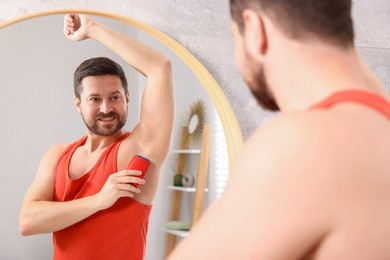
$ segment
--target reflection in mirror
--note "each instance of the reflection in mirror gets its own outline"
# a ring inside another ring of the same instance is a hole
[[[63,14],[37,17],[6,26],[0,30],[0,66],[2,86],[0,88],[0,115],[2,119],[0,134],[2,148],[0,157],[3,173],[0,189],[3,207],[1,217],[3,242],[0,247],[0,259],[52,259],[51,234],[28,237],[21,237],[18,233],[18,213],[26,190],[33,180],[37,166],[44,152],[54,144],[72,142],[85,135],[85,127],[73,103],[73,72],[81,62],[91,57],[106,56],[120,63],[126,71],[131,95],[129,106],[129,116],[125,129],[131,131],[139,119],[139,108],[145,79],[113,53],[94,41],[88,41],[77,43],[65,39],[62,32]],[[207,117],[204,121],[211,124],[209,177],[208,182],[208,192],[205,207],[219,196],[228,177],[229,160],[223,126],[214,105],[196,75],[176,53],[147,33],[119,21],[100,17],[94,17],[110,27],[127,34],[162,52],[172,61],[173,69],[176,106],[175,125],[173,135],[172,149],[178,149],[181,130],[185,122],[185,112],[188,106],[198,99],[204,100]],[[172,185],[174,173],[171,166],[176,164],[177,156],[169,155],[165,164],[161,171],[161,179],[151,215],[148,234],[146,259],[163,259],[165,254],[166,234],[160,229],[169,219],[172,194],[166,187]],[[193,195],[184,196],[181,217],[183,221],[190,219],[193,205]],[[196,176],[199,154],[190,158],[186,167],[186,173]],[[197,122],[196,117],[190,121],[190,128],[196,128]],[[198,149],[201,143],[195,142],[193,146]]]
[[[189,128],[189,134],[193,134],[197,128],[199,124],[199,119],[197,115],[195,115],[191,117],[188,128]]]
[[[201,136],[204,124],[205,124],[206,110],[205,105],[203,100],[199,99],[198,99],[191,105],[184,126],[187,131],[186,135],[186,147],[191,147],[195,141],[196,140]]]

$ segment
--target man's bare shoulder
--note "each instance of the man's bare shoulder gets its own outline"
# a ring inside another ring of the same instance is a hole
[[[390,153],[383,153],[383,147],[377,148],[383,139],[377,137],[378,132],[372,133],[365,126],[367,122],[363,118],[371,118],[371,115],[356,114],[354,109],[343,107],[342,109],[309,111],[297,113],[282,114],[276,117],[258,130],[247,140],[231,170],[228,183],[220,200],[207,211],[203,220],[191,230],[193,239],[189,242],[183,241],[182,248],[192,243],[193,248],[205,248],[203,252],[214,252],[213,258],[230,259],[246,258],[267,259],[302,259],[315,248],[322,248],[323,241],[335,240],[352,241],[355,236],[350,235],[361,227],[357,221],[355,226],[351,227],[352,220],[356,219],[356,212],[363,216],[364,221],[377,218],[379,211],[383,216],[383,205],[389,193],[385,181],[389,182],[386,155]],[[208,241],[206,245],[199,242],[205,233],[210,236],[217,238],[215,243]],[[374,150],[368,150],[366,143],[372,143],[374,139],[379,141],[372,146],[379,152],[375,156],[369,155]],[[340,249],[327,247],[324,251],[330,254]],[[351,243],[343,249],[353,252],[350,248],[355,243]],[[357,204],[356,198],[366,198]],[[206,251],[212,247],[220,250]],[[372,118],[372,122],[384,120]],[[238,253],[237,245],[242,249]],[[373,204],[378,211],[373,211]],[[219,241],[224,241],[221,247]],[[199,253],[199,260],[203,256]],[[357,257],[346,257],[352,259]]]
[[[232,190],[252,188],[253,194],[261,193],[265,190],[270,191],[269,195],[274,193],[279,194],[273,204],[294,203],[301,205],[322,205],[321,218],[326,216],[330,212],[342,212],[342,208],[347,208],[344,202],[349,200],[340,201],[338,197],[350,198],[352,203],[354,196],[362,193],[361,186],[372,185],[372,191],[388,182],[390,143],[389,129],[384,127],[388,123],[377,115],[363,115],[364,111],[359,115],[352,113],[347,109],[332,111],[323,110],[290,114],[280,115],[263,127],[255,132],[246,142],[238,159],[232,170]],[[253,202],[258,196],[252,196],[247,200]],[[236,185],[238,183],[245,183],[245,187]],[[282,198],[282,194],[288,194],[284,201]],[[374,192],[366,196],[376,196]],[[328,215],[329,219],[336,217]],[[330,205],[329,200],[335,201]]]
[[[267,259],[297,259],[301,257],[311,248],[315,247],[318,242],[331,228],[333,220],[329,213],[332,209],[332,204],[326,204],[331,190],[327,184],[323,185],[326,167],[319,167],[315,150],[321,141],[317,141],[317,133],[321,128],[310,122],[310,115],[295,113],[286,115],[279,115],[258,130],[247,140],[230,173],[229,180],[223,195],[216,205],[208,213],[208,218],[219,221],[208,221],[203,228],[225,242],[226,246],[217,256],[226,259],[246,258]],[[241,249],[240,254],[229,248],[238,243]],[[322,209],[318,211],[317,206],[322,204]],[[195,228],[192,235],[197,235]],[[310,213],[310,220],[306,217]],[[321,120],[332,120],[325,118]]]
[[[52,146],[46,151],[42,159],[43,160],[55,160],[59,158],[60,156],[70,144],[68,143],[60,143]]]
[[[60,144],[56,144],[52,146],[49,150],[51,153],[57,154],[61,154],[68,146],[69,148],[70,143],[58,143]]]
[[[298,158],[305,154],[306,163],[310,163],[309,159],[312,155],[317,157],[322,156],[331,160],[343,154],[353,153],[357,156],[369,156],[370,150],[382,144],[390,142],[390,124],[389,120],[376,111],[363,106],[359,106],[352,104],[348,104],[334,108],[323,110],[316,110],[292,113],[286,113],[279,115],[259,129],[249,138],[244,147],[244,153],[247,152],[246,156],[262,153],[266,155],[273,156],[288,153]],[[363,149],[358,150],[357,147],[363,147],[368,146]]]
[[[39,163],[35,179],[30,188],[31,192],[36,195],[43,196],[39,198],[45,198],[51,201],[52,197],[52,191],[54,183],[55,169],[59,159],[64,150],[70,145],[68,144],[56,144],[49,148],[43,156]]]
[[[254,132],[250,138],[246,142],[244,147],[248,149],[261,152],[263,150],[268,152],[272,149],[276,149],[278,152],[288,152],[287,146],[291,150],[299,148],[300,151],[320,145],[328,145],[332,133],[337,134],[334,130],[338,127],[342,127],[340,119],[327,113],[315,112],[301,112],[297,113],[280,114]]]
[[[258,130],[247,140],[235,164],[232,169],[231,178],[232,187],[239,189],[247,189],[252,186],[254,193],[266,190],[277,193],[282,191],[287,195],[285,202],[280,196],[276,204],[291,203],[297,203],[315,205],[329,199],[335,190],[334,183],[347,183],[350,176],[338,174],[342,172],[348,172],[355,158],[349,152],[355,148],[347,145],[355,139],[348,140],[346,127],[340,118],[329,113],[319,111],[312,113],[297,113],[278,116]],[[233,183],[245,183],[242,187]],[[249,200],[257,198],[257,196],[251,196]],[[299,197],[305,193],[307,197]],[[310,197],[314,192],[316,196]]]

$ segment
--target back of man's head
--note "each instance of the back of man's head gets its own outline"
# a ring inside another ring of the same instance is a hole
[[[239,27],[241,32],[243,32],[244,24],[242,14],[245,9],[251,9],[259,13],[263,13],[272,20],[275,25],[288,37],[299,40],[310,39],[317,39],[345,47],[353,45],[354,37],[353,24],[351,16],[351,0],[230,0],[230,7],[232,17]]]

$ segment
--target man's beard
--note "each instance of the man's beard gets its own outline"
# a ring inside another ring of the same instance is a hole
[[[273,111],[279,111],[280,109],[273,95],[270,91],[269,86],[267,82],[263,67],[262,66],[255,72],[252,71],[252,81],[246,81],[252,93],[256,99],[258,103],[263,109]]]
[[[84,122],[86,126],[90,132],[96,135],[103,136],[112,136],[116,133],[121,129],[123,128],[126,122],[127,114],[127,110],[126,113],[125,117],[121,118],[118,113],[112,112],[111,112],[107,114],[103,113],[99,113],[89,122],[87,122],[83,114],[81,113]],[[115,119],[112,124],[107,125],[99,126],[98,122],[103,118],[110,118],[112,117],[116,118]]]

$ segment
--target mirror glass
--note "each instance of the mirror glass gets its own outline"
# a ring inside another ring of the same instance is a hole
[[[188,128],[189,130],[189,134],[193,134],[197,128],[199,123],[199,119],[197,115],[193,115],[190,119]]]
[[[130,90],[129,116],[125,129],[131,131],[139,119],[139,107],[145,79],[117,56],[95,41],[90,40],[76,43],[65,38],[62,31],[63,14],[35,15],[3,27],[0,31],[0,64],[1,78],[0,95],[1,99],[0,106],[1,125],[0,129],[2,178],[0,189],[3,207],[0,215],[1,231],[0,259],[52,259],[52,247],[51,234],[23,237],[18,234],[18,214],[25,192],[33,180],[39,161],[46,150],[56,143],[71,143],[86,134],[84,124],[73,103],[73,72],[81,62],[91,57],[104,56],[111,58],[121,64],[126,71]],[[176,114],[172,145],[172,150],[161,172],[161,182],[154,203],[149,226],[146,259],[164,259],[167,234],[161,230],[170,217],[172,191],[166,188],[173,183],[174,171],[178,155],[175,151],[179,146],[181,129],[186,122],[186,111],[197,98],[203,100],[206,108],[205,123],[210,124],[211,131],[210,144],[210,158],[206,200],[205,207],[219,196],[228,177],[229,161],[235,156],[235,152],[229,153],[229,140],[240,144],[242,136],[226,135],[229,121],[235,123],[235,118],[220,120],[221,103],[212,100],[204,88],[204,84],[189,66],[177,53],[150,34],[131,25],[129,21],[123,21],[96,16],[94,18],[113,28],[139,40],[162,52],[172,61],[174,81]],[[181,215],[182,220],[191,220],[193,201],[193,194],[183,195]],[[199,162],[199,154],[188,156],[187,173],[196,176]],[[190,129],[195,129],[198,121],[195,116],[190,122]],[[200,139],[193,144],[193,149],[200,149]],[[227,107],[227,115],[231,108]]]

